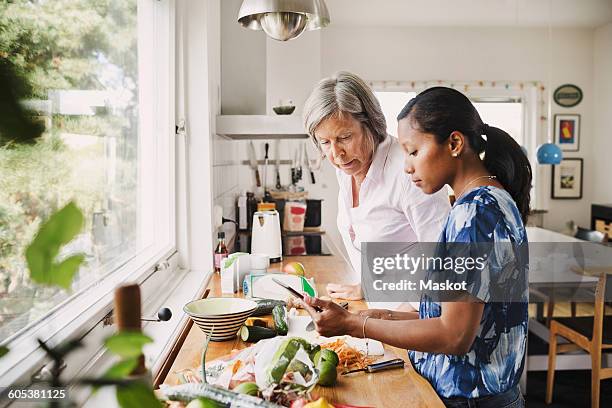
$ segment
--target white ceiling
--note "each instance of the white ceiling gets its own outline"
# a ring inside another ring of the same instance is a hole
[[[503,26],[546,27],[549,23],[556,27],[596,27],[612,22],[612,0],[325,0],[329,10],[332,26],[385,26],[392,27],[415,26]]]

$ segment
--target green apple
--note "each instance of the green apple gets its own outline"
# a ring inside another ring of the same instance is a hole
[[[305,276],[305,268],[303,264],[299,262],[292,262],[285,264],[283,268],[283,272],[290,274],[301,276]]]

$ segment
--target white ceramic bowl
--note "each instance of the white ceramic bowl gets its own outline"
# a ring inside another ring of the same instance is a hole
[[[235,337],[240,328],[257,307],[257,303],[251,300],[238,298],[209,298],[193,301],[185,305],[184,310],[198,326],[202,331],[208,335],[212,332],[211,341],[220,341],[229,340]]]

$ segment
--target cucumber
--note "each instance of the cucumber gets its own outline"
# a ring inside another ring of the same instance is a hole
[[[270,362],[266,372],[268,383],[279,383],[286,371],[294,371],[287,369],[301,347],[310,355],[317,352],[321,348],[318,345],[314,346],[301,337],[291,337],[285,339],[279,346]],[[291,367],[301,372],[303,367]]]
[[[278,305],[273,308],[272,313],[276,332],[280,335],[285,335],[288,333],[288,329],[286,313],[285,306]]]
[[[279,383],[284,375],[290,363],[293,359],[301,346],[294,338],[288,338],[280,345],[269,364],[268,378],[270,383]]]
[[[271,314],[274,307],[278,305],[286,306],[286,302],[280,300],[266,299],[260,299],[255,301],[258,305],[254,312],[250,315],[257,317]]]
[[[245,342],[256,342],[263,339],[275,337],[277,335],[275,331],[264,327],[256,326],[251,326],[245,325],[241,327],[239,334],[241,339]]]
[[[208,384],[200,383],[190,383],[174,386],[160,385],[161,391],[168,400],[185,402],[186,403],[196,398],[203,397],[223,404],[226,406],[234,406],[244,408],[281,408],[281,406],[250,395],[242,394],[229,390]]]

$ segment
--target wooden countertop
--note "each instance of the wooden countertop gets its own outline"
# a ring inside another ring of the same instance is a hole
[[[403,358],[406,362],[406,368],[371,374],[359,374],[346,377],[339,376],[337,384],[332,388],[316,387],[312,395],[325,397],[331,402],[372,407],[443,407],[443,404],[429,383],[414,370],[408,358],[406,350],[385,345],[386,354]],[[325,287],[329,282],[341,283],[346,281],[344,277],[349,273],[348,266],[343,258],[336,256],[307,256],[285,258],[285,262],[297,261],[304,264],[307,277],[314,276],[318,291],[320,295],[326,294]],[[178,384],[177,372],[184,369],[199,367],[202,347],[206,336],[196,325],[192,325],[163,383],[170,385]],[[233,349],[240,349],[250,346],[237,338],[235,340],[222,342],[211,342],[208,349],[207,362],[228,354]],[[219,275],[215,274],[209,284],[210,296],[221,296]],[[350,302],[349,310],[354,311],[366,308],[365,301]],[[271,265],[270,271],[279,271],[283,263]]]

